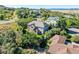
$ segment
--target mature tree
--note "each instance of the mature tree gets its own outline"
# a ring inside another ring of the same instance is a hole
[[[13,54],[14,53],[16,48],[16,44],[14,43],[10,43],[12,42],[8,43],[4,44],[6,45],[2,45],[1,49],[2,47],[2,53],[7,54]]]
[[[0,14],[0,20],[4,20],[4,16]]]
[[[23,29],[27,28],[27,24],[30,22],[34,20],[34,18],[30,17],[25,19],[23,18],[18,21],[18,25],[21,26],[22,26]]]
[[[16,35],[14,31],[10,30],[8,30],[0,32],[0,44],[2,51],[2,53],[14,53],[14,52],[16,45]]]
[[[23,34],[21,40],[22,38],[21,46],[24,48],[32,48],[38,45],[39,44],[38,40],[39,42],[39,39],[36,35],[36,34],[28,32],[27,30],[26,33],[27,34]]]
[[[57,22],[59,28],[61,28],[63,30],[67,28],[67,25],[65,19],[62,18],[62,19]]]
[[[11,30],[6,30],[8,31],[4,31],[0,32],[0,41],[1,39],[0,44],[2,45],[4,45],[9,42],[12,42],[10,43],[15,42],[16,36],[15,32]]]
[[[72,21],[71,19],[68,19],[66,20],[67,28],[71,27]]]
[[[40,11],[41,16],[44,17],[49,17],[49,11],[45,9],[41,8]]]

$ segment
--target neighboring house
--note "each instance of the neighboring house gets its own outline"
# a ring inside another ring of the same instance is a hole
[[[57,35],[56,35],[54,36],[50,39],[52,42],[47,52],[47,53],[54,54],[67,54],[67,48],[65,44],[64,45],[66,38],[65,36]]]
[[[38,9],[33,9],[33,12],[39,14],[40,14],[40,10]]]
[[[50,44],[48,51],[47,49],[47,53],[54,54],[79,54],[79,44],[74,43],[74,42],[70,44],[66,45],[67,44],[64,44],[66,38],[63,36],[59,35],[55,35],[51,40],[52,40],[51,46]]]
[[[46,31],[48,30],[48,25],[45,23],[39,20],[35,21],[33,21],[29,23],[28,22],[28,27],[31,31],[32,30],[38,34],[42,34]]]
[[[59,19],[59,17],[50,17],[44,22],[47,23],[49,25],[57,26],[57,22]]]
[[[32,11],[34,12],[36,16],[34,17],[39,18],[41,17],[40,12],[40,10],[38,9],[33,9]]]
[[[47,52],[47,53],[54,54],[79,54],[79,46],[70,44],[70,45],[61,44],[59,43],[55,43],[57,44],[52,44],[49,48]]]
[[[79,46],[77,45],[71,44],[67,46],[69,48],[67,50],[69,54],[79,54]]]
[[[64,15],[64,17],[69,18],[73,18],[73,16],[69,15]]]
[[[55,37],[54,35],[52,39],[51,37],[52,42],[55,44],[55,43],[59,43],[64,44],[66,39],[66,37],[64,36],[59,35],[55,35]]]
[[[55,43],[57,44],[52,44],[49,48],[47,52],[47,53],[54,54],[67,54],[67,46],[63,44]]]

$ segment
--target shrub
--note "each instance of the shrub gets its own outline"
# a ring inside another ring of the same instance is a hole
[[[44,38],[47,39],[51,38],[53,35],[58,34],[59,36],[61,29],[59,28],[54,28],[48,31],[44,34]]]
[[[16,44],[14,43],[7,43],[4,45],[2,45],[1,49],[2,53],[7,54],[13,54],[15,52]]]
[[[11,43],[15,42],[16,44],[15,40],[16,42],[15,38],[16,40],[16,33],[12,30],[8,30],[0,32],[0,45],[1,45],[5,44],[9,42],[10,43],[11,41]]]
[[[72,36],[68,34],[67,35],[66,33],[66,36],[69,40]]]
[[[63,29],[60,33],[60,35],[66,35],[68,33],[64,30]]]
[[[39,39],[35,33],[31,33],[27,31],[26,30],[26,34],[22,34],[21,41],[22,39],[22,41],[20,45],[24,48],[32,48],[38,45],[39,43]]]
[[[73,36],[72,37],[70,40],[73,42],[79,43],[79,36],[77,35]]]
[[[22,54],[36,54],[36,50],[32,49],[23,49],[22,52]]]
[[[21,54],[23,49],[21,48],[23,47],[15,47],[14,54]]]
[[[49,47],[52,42],[51,40],[47,40],[47,44]]]
[[[13,54],[17,45],[16,44],[16,33],[12,30],[11,29],[4,31],[0,32],[0,44],[2,53],[7,54]]]

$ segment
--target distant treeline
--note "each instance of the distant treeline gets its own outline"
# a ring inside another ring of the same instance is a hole
[[[53,10],[79,10],[79,8],[55,8],[51,7],[53,8],[46,8],[44,9]],[[15,9],[12,7],[7,7],[3,5],[0,5],[0,9],[2,8],[6,8]],[[26,7],[19,7],[22,8],[28,8]],[[30,9],[35,9],[36,11],[36,8],[32,8]]]

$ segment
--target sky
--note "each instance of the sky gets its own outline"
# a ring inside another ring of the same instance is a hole
[[[0,5],[79,5],[79,0],[0,0]]]
[[[10,7],[17,7],[15,8],[20,7],[34,8],[79,8],[79,0],[0,0],[0,5],[4,5]]]
[[[41,8],[79,8],[79,5],[6,5],[4,6],[10,7],[19,8],[17,7],[21,7],[34,8],[38,9]]]

